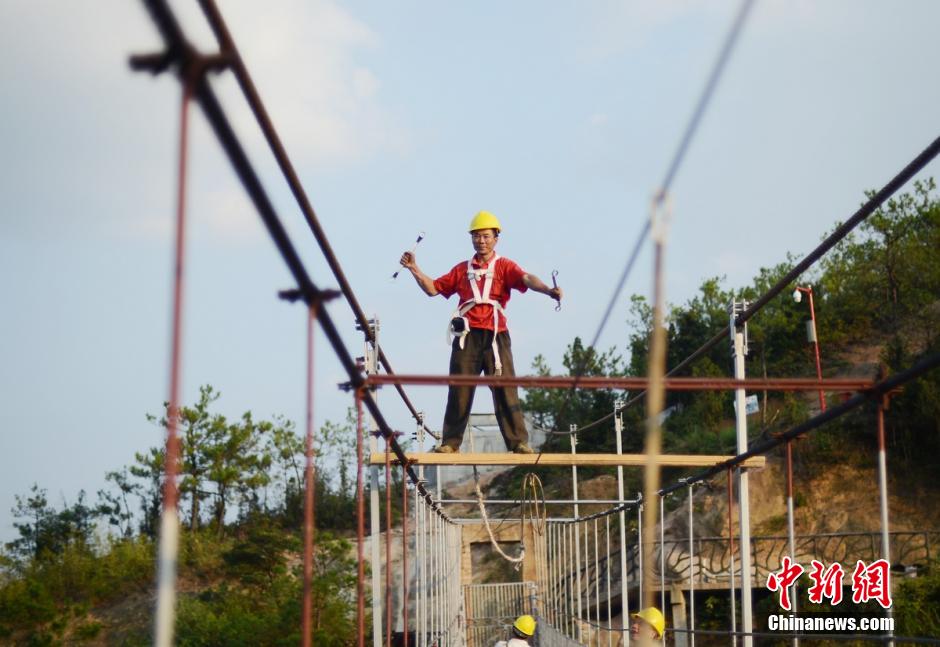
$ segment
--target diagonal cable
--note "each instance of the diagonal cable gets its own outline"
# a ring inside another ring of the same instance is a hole
[[[269,234],[295,280],[306,303],[311,306],[319,305],[328,294],[314,285],[242,146],[206,77],[202,73],[195,82],[194,95],[241,182],[268,230]],[[371,392],[364,387],[365,379],[345,345],[326,308],[319,308],[318,319],[328,340],[349,378],[351,389],[362,389],[362,399],[384,437],[388,440],[392,450],[423,497],[440,517],[450,520],[432,497],[409,463],[391,428],[386,421]],[[200,66],[208,63],[206,57],[200,57],[187,41],[177,20],[166,0],[143,0],[167,46],[168,57],[178,59],[180,76],[191,73]]]
[[[679,171],[726,66],[755,0],[742,0],[741,4],[730,29],[724,40],[718,56],[671,160],[654,200],[654,209],[664,201]],[[595,348],[626,283],[641,249],[651,230],[651,221],[647,220],[640,232],[633,249],[626,263],[589,348]],[[559,419],[566,409],[573,392],[577,388],[574,384],[569,391],[558,415]],[[592,427],[613,417],[612,413],[587,424],[583,428]],[[575,367],[575,376],[580,378],[586,366]],[[574,432],[554,430],[551,435],[569,435]]]
[[[200,5],[224,55],[230,60],[232,70],[247,102],[311,230],[339,286],[367,340],[374,343],[376,339],[368,320],[352,289],[323,229],[294,167],[266,109],[229,30],[214,0],[199,0]],[[411,414],[431,436],[437,438],[438,434],[428,428],[400,384],[394,386]],[[379,360],[388,374],[395,374],[382,348],[377,348]]]

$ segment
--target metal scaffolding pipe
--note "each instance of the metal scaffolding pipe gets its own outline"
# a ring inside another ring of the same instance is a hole
[[[177,478],[180,443],[177,431],[179,423],[180,389],[180,370],[182,350],[182,329],[185,256],[185,240],[189,110],[195,79],[190,69],[183,84],[180,109],[176,219],[175,230],[174,268],[169,390],[162,499],[161,521],[158,544],[157,599],[154,626],[155,646],[168,647],[174,643],[178,551],[179,547],[178,487]]]
[[[549,505],[570,506],[574,504],[585,505],[634,505],[638,502],[634,500],[604,499],[581,499],[577,500],[569,499],[543,499],[538,502],[541,505]],[[520,505],[524,502],[520,499],[486,499],[486,505]],[[477,505],[478,499],[443,499],[437,502],[443,505],[453,504],[470,505]]]
[[[753,641],[749,635],[752,630],[751,569],[749,478],[747,470],[740,466],[737,470],[741,567],[741,593],[742,627],[744,635],[743,647],[751,647]],[[748,307],[746,301],[738,302],[732,301],[730,309],[730,332],[732,336],[732,346],[734,361],[734,374],[736,378],[743,379],[745,375],[745,358],[748,352],[746,328],[737,324],[737,314]],[[738,455],[748,452],[748,443],[745,394],[744,389],[737,389],[735,393],[736,444]]]
[[[612,647],[612,635],[613,630],[612,623],[611,581],[611,564],[610,541],[610,517],[605,515],[606,560],[606,583],[607,601],[608,631],[608,647]]]
[[[357,420],[357,474],[356,497],[357,521],[357,639],[358,647],[365,647],[365,626],[364,589],[365,571],[364,548],[365,521],[364,486],[363,461],[364,445],[363,413],[361,392],[357,389],[355,393],[355,404]]]
[[[736,611],[735,588],[734,547],[733,520],[733,500],[732,469],[728,468],[727,473],[728,517],[729,557],[730,608],[731,612],[732,647],[735,647],[737,639],[736,633]]]
[[[627,559],[626,526],[626,517],[625,506],[621,505],[618,514],[620,550],[621,596],[621,626],[622,630],[628,623],[629,613],[629,601]],[[614,404],[615,438],[617,456],[622,454],[623,418],[622,414],[623,406],[623,400],[617,399]],[[618,465],[617,474],[618,499],[624,500],[625,490],[623,467]],[[624,639],[626,647],[629,647],[630,639],[629,632],[623,632]]]
[[[694,595],[695,591],[694,582],[695,560],[694,544],[693,485],[688,485],[688,516],[689,538],[689,587],[690,609],[690,618],[689,629],[690,647],[695,647],[695,602]]]
[[[873,385],[867,393],[856,395],[839,405],[828,409],[813,418],[767,440],[752,446],[746,452],[740,453],[733,459],[715,466],[686,480],[689,482],[698,482],[708,478],[728,468],[740,465],[750,458],[765,454],[775,447],[787,441],[798,437],[821,426],[870,401],[872,397],[882,396],[927,372],[940,366],[940,351],[923,358],[907,369]],[[687,482],[684,481],[662,489],[662,493],[666,494],[684,486]]]
[[[879,501],[881,528],[881,548],[882,558],[891,564],[889,536],[889,518],[887,484],[886,448],[884,422],[884,412],[887,396],[884,396],[878,403],[876,410],[877,422],[878,466]],[[885,610],[887,618],[893,618],[893,604]],[[888,643],[889,647],[893,647],[893,640]],[[893,630],[888,633],[893,636]]]
[[[819,245],[791,268],[789,272],[737,316],[735,325],[743,325],[771,300],[783,291],[788,289],[801,274],[845,237],[856,227],[879,208],[897,191],[936,157],[940,152],[940,136],[931,143],[881,189],[869,197],[868,201],[838,227]],[[724,339],[727,331],[722,329],[700,347],[667,373],[667,377],[677,374],[704,355]],[[644,397],[645,391],[627,401],[626,406],[630,406]]]
[[[644,608],[644,592],[646,581],[644,566],[644,552],[642,544],[643,538],[643,509],[645,504],[641,503],[637,508],[637,529],[638,581],[638,593],[637,608],[640,609]]]
[[[409,581],[408,560],[408,493],[407,482],[403,473],[402,476],[402,568],[402,615],[403,637],[403,647],[409,647],[409,615],[408,611],[409,591],[408,585]]]
[[[574,536],[574,554],[576,566],[576,598],[577,620],[577,635],[579,641],[583,641],[582,618],[582,598],[581,565],[580,534],[577,530],[577,524],[574,524],[575,531]],[[577,465],[572,465],[572,472],[573,496],[576,501],[578,498],[578,488]],[[572,424],[570,430],[572,432],[570,436],[571,454],[577,454],[576,450],[577,440],[576,436],[577,426]],[[576,503],[574,506],[574,515],[576,519],[579,517],[579,507]]]
[[[539,388],[570,388],[575,386],[586,389],[619,389],[633,391],[648,387],[649,377],[568,376],[444,375],[394,374],[374,374],[367,377],[364,384],[369,387],[399,384],[421,386],[473,386]],[[872,387],[872,380],[855,378],[749,378],[684,377],[663,379],[664,390],[675,392],[702,391],[733,391],[739,389],[762,390],[786,392],[824,391],[843,392],[863,391]]]
[[[795,521],[793,491],[793,473],[792,440],[787,440],[786,445],[786,488],[787,510],[788,542],[791,559],[796,560],[795,533]],[[798,578],[793,583],[791,587],[790,597],[792,608],[792,613],[796,614],[798,610],[797,590],[798,584]],[[795,636],[792,641],[793,647],[799,647],[799,639]],[[825,402],[820,393],[821,404],[823,404],[822,409],[825,409]]]
[[[314,555],[315,511],[315,461],[313,415],[314,355],[314,330],[317,307],[310,307],[307,311],[306,403],[305,418],[305,482],[304,505],[304,552],[303,571],[302,630],[301,643],[302,647],[311,647],[312,631],[311,623],[312,617],[312,588]]]
[[[664,497],[660,495],[659,500],[660,505],[659,510],[660,542],[660,609],[664,614],[666,613],[665,598],[665,561],[664,538]]]

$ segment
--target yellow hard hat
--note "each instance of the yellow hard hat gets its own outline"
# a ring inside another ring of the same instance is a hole
[[[517,618],[514,623],[513,626],[517,631],[526,636],[533,636],[536,629],[536,620],[530,615],[522,615]]]
[[[646,622],[656,630],[658,639],[662,639],[665,627],[665,620],[663,614],[655,607],[647,607],[632,615],[631,617],[640,619]]]
[[[480,211],[472,218],[468,231],[471,232],[482,229],[495,229],[498,234],[501,230],[501,226],[497,218],[492,213],[485,211]]]

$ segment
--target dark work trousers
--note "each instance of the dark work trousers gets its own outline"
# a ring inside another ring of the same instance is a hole
[[[487,375],[494,375],[495,367],[492,345],[493,331],[472,327],[465,339],[464,348],[460,349],[458,339],[453,340],[449,371],[451,375],[478,375],[482,372]],[[507,448],[512,450],[520,443],[527,442],[528,437],[516,387],[491,388],[495,415]],[[441,442],[456,449],[460,447],[470,414],[475,390],[475,386],[449,386],[448,396]],[[497,336],[497,345],[502,365],[502,376],[515,376],[509,332],[500,332]]]

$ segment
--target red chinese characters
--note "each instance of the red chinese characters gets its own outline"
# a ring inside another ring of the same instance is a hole
[[[826,569],[820,561],[815,560],[811,562],[813,568],[810,574],[813,584],[808,591],[808,596],[811,603],[820,604],[824,598],[829,599],[832,605],[838,605],[842,600],[843,595],[842,584],[845,572],[840,563],[833,563]]]
[[[781,608],[788,611],[792,610],[789,591],[790,586],[797,581],[804,571],[803,567],[799,564],[793,563],[789,556],[782,557],[782,568],[779,572],[769,573],[766,586],[772,592],[779,591]]]
[[[857,603],[866,602],[873,599],[886,609],[890,608],[892,602],[890,594],[889,563],[882,558],[866,566],[863,561],[858,560],[852,576],[852,602]]]
[[[859,559],[851,576],[852,602],[858,604],[874,600],[887,610],[892,605],[890,585],[890,565],[886,559],[879,559],[867,565]],[[811,560],[812,570],[808,573],[812,583],[807,592],[809,601],[815,604],[821,604],[827,599],[832,606],[840,604],[843,598],[843,583],[846,572],[839,562],[827,566],[816,560]],[[789,588],[793,585],[805,571],[803,567],[788,556],[783,556],[781,563],[781,570],[768,575],[766,587],[772,592],[779,592],[779,603],[781,608],[787,611],[793,611]]]

